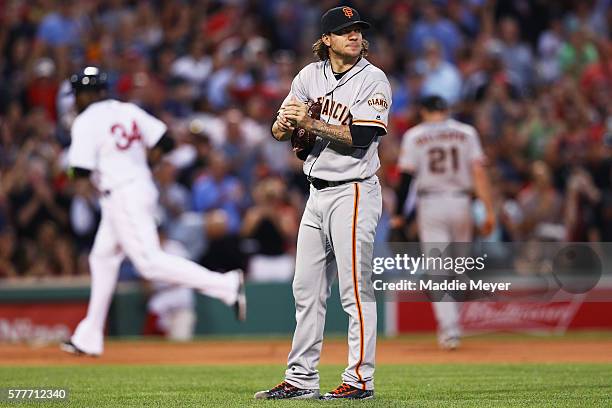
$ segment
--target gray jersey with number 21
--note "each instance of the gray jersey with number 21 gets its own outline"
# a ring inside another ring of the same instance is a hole
[[[403,137],[399,161],[400,168],[404,171],[416,174],[417,190],[432,193],[471,191],[473,187],[472,163],[485,160],[480,141],[476,130],[471,126],[452,119],[448,119],[438,123],[423,123],[408,130]]]

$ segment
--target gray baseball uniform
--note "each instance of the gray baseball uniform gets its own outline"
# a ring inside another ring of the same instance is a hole
[[[343,308],[349,316],[348,338],[349,350],[348,366],[343,373],[343,382],[362,389],[373,389],[373,382],[377,319],[373,293],[364,294],[361,282],[370,276],[363,276],[369,268],[362,267],[372,263],[372,253],[367,249],[373,243],[376,227],[382,211],[381,187],[375,174],[380,165],[377,151],[380,135],[368,147],[358,148],[332,143],[319,137],[304,164],[304,172],[310,180],[317,179],[324,181],[325,188],[313,183],[299,229],[293,290],[296,306],[296,327],[286,373],[286,381],[300,388],[319,389],[318,364],[322,345],[327,299],[330,293],[335,271],[333,265],[335,259]],[[328,60],[306,65],[294,79],[291,90],[283,105],[293,97],[303,102],[310,101],[322,101],[321,120],[331,124],[378,126],[385,132],[391,100],[390,85],[384,73],[363,58],[337,81]]]
[[[473,127],[451,119],[436,123],[423,123],[408,130],[403,137],[399,163],[400,169],[405,172],[414,173],[417,192],[417,219],[420,239],[422,243],[433,243],[424,248],[427,252],[435,247],[443,251],[440,244],[455,242],[471,242],[473,233],[473,223],[471,210],[473,183],[472,163],[484,160],[484,156],[477,132]],[[433,302],[433,307],[438,322],[441,339],[460,337],[459,318],[459,304],[452,302]]]

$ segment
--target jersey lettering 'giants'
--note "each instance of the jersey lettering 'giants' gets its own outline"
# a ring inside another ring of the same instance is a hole
[[[322,104],[321,117],[333,118],[343,125],[348,125],[352,123],[352,116],[348,107],[340,102],[334,100],[326,97],[318,97],[317,101]]]

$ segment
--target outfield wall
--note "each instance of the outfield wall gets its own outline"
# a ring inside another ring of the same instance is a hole
[[[43,341],[54,341],[63,339],[72,332],[86,311],[90,287],[82,285],[69,287],[51,283],[43,284],[36,284],[4,286],[0,288],[0,341],[19,341],[36,339]],[[196,335],[213,335],[292,334],[295,326],[295,311],[290,283],[247,284],[248,308],[248,318],[246,323],[237,323],[232,310],[217,300],[199,295],[195,297],[197,317]],[[110,336],[133,336],[142,335],[147,324],[147,292],[139,283],[120,283],[117,289],[110,309],[107,330]],[[337,286],[333,287],[331,297],[328,302],[328,310],[326,322],[326,333],[346,334],[348,321],[341,307]],[[379,331],[384,331],[384,302],[379,302]]]
[[[0,341],[23,341],[44,342],[64,340],[74,329],[86,312],[89,289],[87,284],[72,285],[53,283],[7,284],[0,288]],[[465,304],[462,310],[462,324],[468,334],[492,331],[522,331],[559,334],[572,329],[612,329],[612,302],[587,302],[579,298],[569,302],[539,303],[519,303],[472,302]],[[231,310],[218,301],[204,296],[197,296],[197,320],[196,335],[240,335],[291,334],[294,329],[294,306],[290,283],[260,284],[251,283],[247,287],[249,306],[247,322],[242,324],[236,322]],[[110,309],[107,331],[110,336],[140,336],[146,331],[147,319],[147,291],[138,283],[121,283],[118,287]],[[436,326],[430,302],[384,302],[378,301],[378,331],[390,335],[414,332],[434,332]],[[341,307],[337,286],[334,286],[328,305],[326,333],[346,334],[347,320]]]

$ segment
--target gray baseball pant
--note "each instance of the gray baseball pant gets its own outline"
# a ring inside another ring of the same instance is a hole
[[[419,196],[417,212],[420,241],[425,244],[424,249],[428,251],[437,246],[441,252],[445,251],[441,244],[446,244],[456,242],[471,242],[473,234],[473,224],[471,208],[472,200],[469,195],[455,196],[448,194]],[[449,297],[437,302],[431,302],[438,325],[438,336],[441,341],[449,338],[461,336],[460,319],[460,304]]]
[[[317,369],[322,347],[327,299],[330,295],[336,267],[338,276],[341,301],[344,311],[349,315],[348,334],[349,355],[348,364],[342,376],[343,382],[362,389],[373,389],[377,322],[376,305],[370,284],[366,290],[361,283],[371,279],[372,263],[372,251],[376,227],[381,215],[382,207],[381,189],[377,176],[364,180],[318,190],[311,186],[309,198],[301,222],[298,235],[295,273],[293,283],[293,292],[296,308],[296,326],[285,377],[290,384],[305,389],[319,389],[319,374]]]

